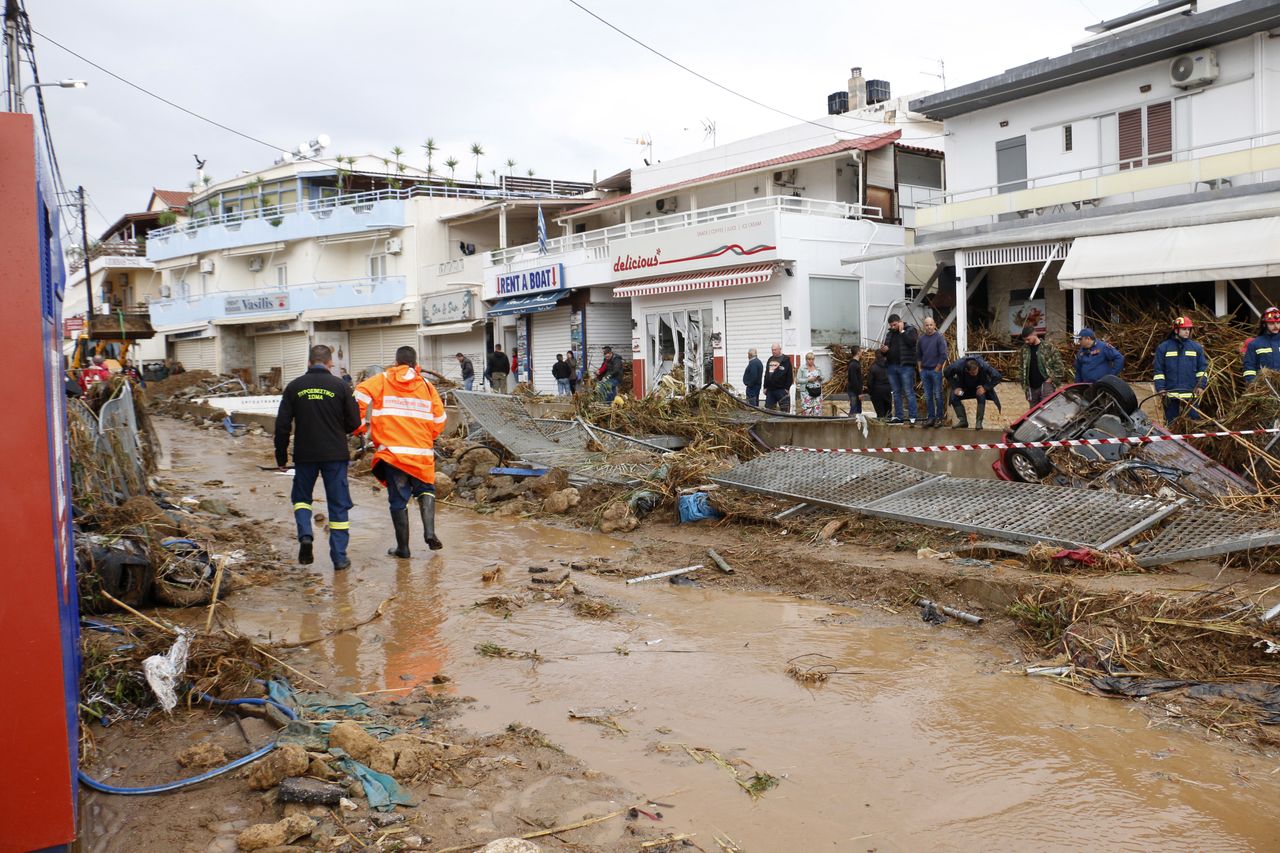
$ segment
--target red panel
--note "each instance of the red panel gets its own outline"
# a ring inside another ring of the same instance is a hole
[[[713,359],[713,376],[716,382],[723,384],[725,381],[725,357],[716,355]]]
[[[645,385],[644,366],[645,363],[643,359],[633,359],[633,387],[632,392],[634,397],[638,399],[644,396]]]
[[[6,743],[6,761],[13,770],[4,781],[4,804],[0,811],[0,849],[23,851],[67,843],[74,839],[73,791],[69,754],[77,745],[68,742],[59,611],[50,471],[45,354],[42,317],[33,123],[30,115],[0,114],[0,201],[4,210],[4,227],[0,229],[0,291],[5,297],[5,310],[0,313],[0,339],[6,344],[6,398],[19,404],[9,406],[6,418],[6,454],[0,477],[0,494],[6,497],[0,517],[0,542],[4,542],[4,588],[0,596],[0,633],[6,645],[0,656],[0,682],[21,694],[19,700],[0,703],[0,731],[21,732]]]

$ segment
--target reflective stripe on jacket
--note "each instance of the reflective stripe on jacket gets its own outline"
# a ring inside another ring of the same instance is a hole
[[[369,438],[376,448],[373,460],[375,474],[380,462],[385,462],[427,484],[433,484],[435,479],[433,442],[443,431],[446,420],[444,405],[436,389],[415,368],[405,365],[397,365],[357,385],[354,395],[359,407],[362,420],[367,416],[369,421]]]
[[[1272,335],[1264,333],[1252,339],[1247,345],[1244,355],[1243,379],[1247,383],[1252,383],[1262,369],[1280,370],[1280,334]]]
[[[1171,397],[1186,399],[1193,397],[1196,390],[1207,388],[1207,376],[1208,360],[1200,343],[1189,339],[1184,341],[1172,335],[1159,343],[1155,352],[1153,378],[1156,393],[1166,393]]]

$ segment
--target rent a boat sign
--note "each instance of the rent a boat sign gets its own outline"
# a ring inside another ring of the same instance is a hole
[[[563,264],[555,264],[497,276],[497,296],[504,297],[560,290],[563,286]]]

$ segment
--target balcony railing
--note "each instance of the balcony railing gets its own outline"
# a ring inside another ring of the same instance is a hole
[[[565,198],[565,195],[543,192],[515,192],[496,187],[467,187],[430,184],[414,186],[402,189],[388,189],[334,196],[320,199],[309,199],[282,205],[256,206],[252,209],[229,212],[212,213],[170,226],[149,231],[150,238],[164,238],[174,234],[194,232],[213,225],[233,226],[244,221],[262,219],[280,219],[290,214],[304,212],[323,217],[340,207],[369,207],[381,201],[428,197],[443,198],[503,199],[512,198]]]
[[[102,257],[145,257],[145,240],[113,240],[94,245],[90,245],[89,256],[90,261]],[[72,258],[68,266],[68,273],[78,272],[84,265],[84,258],[81,256]]]
[[[559,253],[582,249],[598,253],[600,259],[606,258],[609,245],[616,240],[686,228],[751,214],[778,212],[846,219],[880,218],[883,212],[878,208],[819,199],[787,196],[770,196],[630,222],[604,228],[546,240],[547,254]],[[541,250],[537,242],[488,252],[492,265],[507,264],[523,258],[538,256]]]
[[[1135,158],[1033,177],[1029,179],[943,193],[916,201],[916,223],[917,228],[962,227],[1014,215],[1024,218],[1050,211],[1120,203],[1265,181],[1264,173],[1280,170],[1280,131],[1214,142],[1144,157],[1150,165],[1142,165],[1144,158]]]

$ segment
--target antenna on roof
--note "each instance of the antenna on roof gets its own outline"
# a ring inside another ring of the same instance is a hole
[[[709,117],[701,120],[701,125],[704,132],[704,141],[709,138],[714,148],[716,144],[716,124],[714,120]]]

